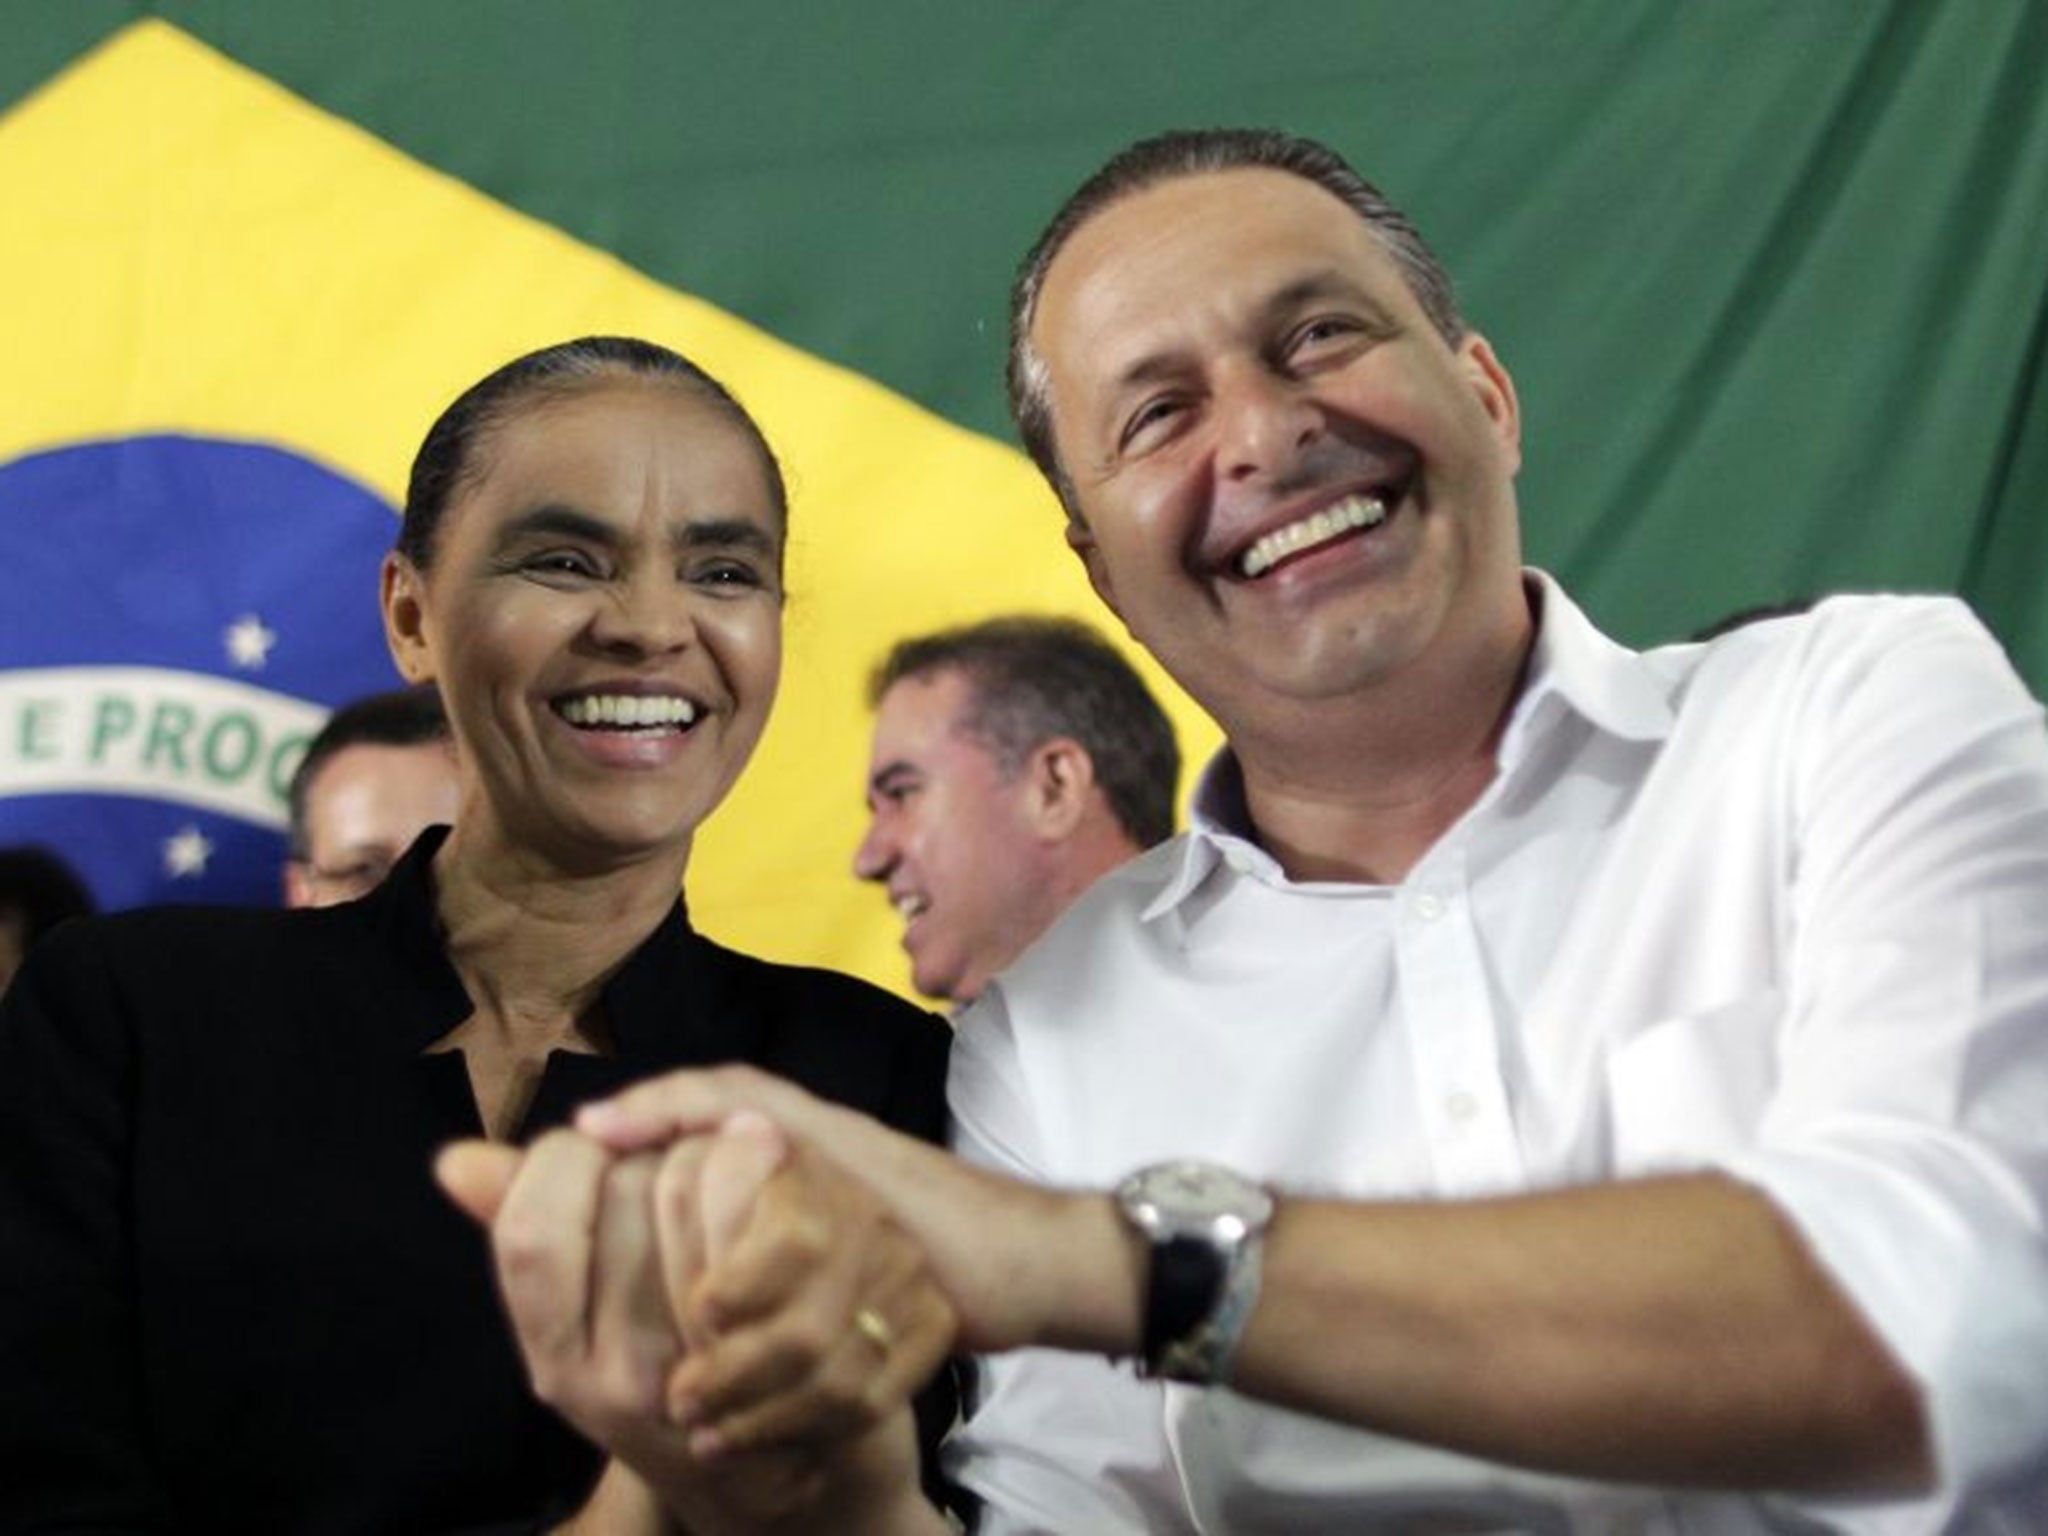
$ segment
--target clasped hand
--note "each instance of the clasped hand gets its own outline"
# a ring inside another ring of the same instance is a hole
[[[906,1402],[942,1361],[954,1338],[954,1313],[928,1274],[923,1251],[864,1185],[757,1113],[742,1110],[712,1130],[622,1155],[575,1131],[551,1131],[525,1151],[474,1141],[445,1150],[435,1172],[453,1200],[488,1229],[501,1290],[537,1396],[643,1480],[667,1513],[695,1530],[803,1526],[806,1514],[879,1506],[916,1489],[915,1451]]]

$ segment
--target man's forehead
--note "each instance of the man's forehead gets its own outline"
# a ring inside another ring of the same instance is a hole
[[[319,778],[377,777],[395,771],[426,770],[437,774],[453,770],[454,756],[452,743],[447,739],[431,738],[414,742],[359,741],[350,743],[335,753],[322,768]]]
[[[1093,377],[1117,377],[1142,362],[1148,339],[1143,333],[1195,305],[1228,299],[1259,305],[1342,278],[1394,305],[1407,288],[1391,255],[1361,215],[1326,188],[1287,171],[1255,167],[1188,173],[1134,191],[1103,208],[1077,228],[1048,266],[1032,326],[1032,341],[1050,367],[1060,360],[1046,354],[1055,332],[1068,341],[1083,333],[1089,345],[1075,352]]]
[[[907,723],[913,721],[923,725],[944,725],[968,702],[969,680],[957,666],[942,665],[906,674],[890,684],[880,702],[879,715]]]
[[[974,680],[962,667],[946,665],[900,677],[885,691],[879,706],[872,754],[871,783],[878,783],[892,765],[910,772],[931,773],[943,762],[957,762],[965,752],[995,760],[990,744],[973,729]]]

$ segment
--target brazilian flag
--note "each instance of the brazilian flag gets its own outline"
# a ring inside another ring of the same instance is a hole
[[[794,497],[785,689],[756,763],[700,840],[689,881],[698,920],[736,946],[906,985],[892,914],[846,870],[860,828],[867,669],[898,636],[1005,610],[1069,613],[1106,623],[1059,536],[1060,513],[1011,442],[1000,399],[1005,290],[1016,259],[1061,197],[1113,148],[1162,127],[1275,124],[1332,142],[1414,214],[1460,281],[1463,307],[1515,372],[1526,413],[1525,542],[1622,639],[1662,642],[1745,606],[1864,586],[1958,591],[1978,606],[2038,690],[2048,685],[2048,48],[2048,6],[2036,0],[1670,6],[1661,0],[973,6],[938,3],[711,5],[632,0],[299,0],[0,0],[0,842],[51,841],[84,866],[105,901],[273,899],[285,779],[329,707],[390,683],[372,593],[411,452],[429,419],[460,387],[518,351],[588,331],[643,333],[698,358],[749,403],[787,459]],[[1147,663],[1196,762],[1216,735]]]

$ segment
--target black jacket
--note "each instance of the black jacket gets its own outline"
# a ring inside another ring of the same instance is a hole
[[[377,892],[346,906],[302,913],[162,908],[72,925],[43,941],[0,1006],[0,1531],[415,1532],[536,1528],[576,1507],[600,1469],[599,1454],[532,1398],[495,1292],[484,1236],[442,1198],[427,1171],[438,1146],[481,1129],[461,1056],[421,1054],[471,1011],[434,921],[428,864],[439,837],[429,833]],[[576,1104],[670,1067],[749,1061],[932,1141],[943,1138],[947,1029],[939,1019],[842,975],[750,960],[695,934],[680,903],[603,990],[613,1056],[551,1056],[521,1137],[562,1122]],[[921,1402],[927,1453],[950,1403]]]

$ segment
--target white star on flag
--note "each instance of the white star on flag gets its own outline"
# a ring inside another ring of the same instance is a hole
[[[211,843],[196,826],[187,825],[166,841],[163,846],[164,865],[167,875],[173,878],[188,878],[203,875],[208,860],[214,851]]]
[[[278,639],[276,633],[265,626],[258,615],[247,614],[240,617],[224,631],[224,641],[230,661],[236,667],[249,670],[261,670],[266,665],[269,652]]]

